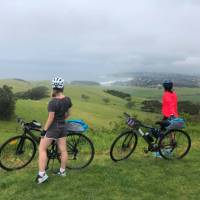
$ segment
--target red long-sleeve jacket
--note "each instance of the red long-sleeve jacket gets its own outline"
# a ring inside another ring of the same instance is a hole
[[[171,92],[165,91],[162,98],[162,114],[166,117],[171,117],[169,116],[174,115],[176,117],[178,117],[177,104],[178,98],[175,92]]]

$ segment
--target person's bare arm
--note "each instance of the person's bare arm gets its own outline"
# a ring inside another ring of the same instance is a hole
[[[56,112],[49,112],[48,118],[44,127],[44,129],[46,132],[51,125],[54,119],[55,113]]]

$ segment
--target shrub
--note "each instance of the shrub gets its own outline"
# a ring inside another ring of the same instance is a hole
[[[156,100],[146,100],[142,102],[142,105],[141,110],[147,112],[160,113],[161,111],[162,104],[158,101]]]
[[[128,101],[125,105],[128,109],[132,109],[134,107],[135,103],[132,101]]]
[[[106,97],[105,97],[101,99],[103,100],[102,101],[106,104],[108,104],[110,101],[110,99]]]
[[[91,98],[90,97],[84,94],[82,94],[81,97],[83,100],[87,101]]]
[[[187,113],[191,115],[195,115],[199,114],[200,110],[200,106],[199,104],[188,101],[180,101],[178,104],[178,111],[181,113]]]
[[[31,89],[24,92],[19,92],[15,94],[16,97],[20,99],[26,99],[39,100],[41,99],[49,96],[48,92],[48,88],[43,86],[38,86],[40,87],[36,87]]]
[[[123,99],[130,98],[131,98],[131,95],[130,94],[115,90],[105,90],[104,92],[112,95]]]
[[[131,96],[127,97],[124,99],[129,102],[132,100]]]
[[[15,109],[16,100],[11,87],[5,85],[1,88],[0,89],[0,119],[7,120],[9,119],[14,115]]]

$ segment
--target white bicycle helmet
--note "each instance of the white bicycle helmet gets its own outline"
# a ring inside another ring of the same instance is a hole
[[[54,89],[58,88],[56,89],[63,89],[64,87],[64,79],[63,79],[59,77],[56,77],[52,79],[52,88]]]

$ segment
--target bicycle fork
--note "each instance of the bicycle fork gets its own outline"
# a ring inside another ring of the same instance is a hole
[[[20,139],[19,144],[17,146],[16,151],[16,155],[19,155],[23,153],[24,151],[23,150],[25,139],[25,137],[22,137],[22,139]]]

